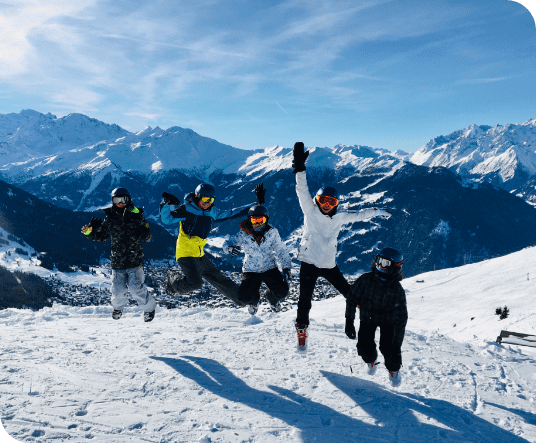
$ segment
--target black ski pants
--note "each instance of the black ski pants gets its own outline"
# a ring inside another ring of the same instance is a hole
[[[375,333],[377,328],[380,327],[380,334],[379,347],[380,351],[384,357],[386,368],[390,371],[398,371],[402,365],[402,360],[401,349],[405,333],[405,325],[399,326],[382,324],[369,321],[360,321],[358,336],[357,351],[365,363],[370,363],[375,362],[378,356],[375,340]]]
[[[270,304],[274,305],[279,301],[283,299],[288,295],[289,289],[289,285],[285,281],[280,271],[276,267],[263,272],[244,272],[241,283],[238,290],[238,298],[243,304],[252,305],[257,305],[260,300],[260,287],[263,281],[269,289],[263,294]]]
[[[169,281],[174,291],[181,294],[187,293],[201,288],[203,284],[203,278],[207,281],[227,297],[240,306],[244,305],[238,300],[238,285],[232,280],[226,276],[218,269],[214,265],[205,254],[201,257],[182,257],[177,260],[183,273],[172,270],[168,271],[168,275]]]
[[[320,268],[314,265],[302,261],[300,271],[300,292],[297,310],[297,315],[296,324],[309,325],[309,315],[312,305],[312,298],[317,279],[322,276],[331,284],[346,298],[350,290],[350,286],[338,266],[331,268]]]

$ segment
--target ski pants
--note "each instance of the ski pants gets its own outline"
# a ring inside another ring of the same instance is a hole
[[[260,300],[260,287],[263,281],[269,289],[263,294],[270,304],[274,305],[279,301],[283,299],[288,295],[289,289],[289,285],[285,281],[280,271],[276,267],[266,271],[257,273],[255,272],[244,272],[241,283],[238,290],[238,297],[243,304],[252,305],[257,305]]]
[[[238,305],[243,306],[238,297],[238,286],[234,281],[227,277],[218,269],[213,264],[205,254],[201,257],[182,257],[177,259],[183,274],[172,270],[168,271],[170,284],[175,291],[181,294],[185,294],[201,288],[203,284],[203,278],[207,281],[223,294]]]
[[[339,291],[345,298],[350,290],[350,286],[338,266],[331,268],[320,268],[314,265],[302,261],[300,271],[300,293],[297,308],[297,313],[296,324],[309,325],[309,314],[312,304],[312,298],[317,279],[322,276]]]
[[[380,351],[384,357],[386,368],[390,371],[398,371],[402,365],[402,360],[401,349],[405,333],[405,325],[400,326],[381,324],[375,322],[365,321],[360,321],[358,336],[357,351],[365,363],[370,363],[375,362],[378,356],[375,340],[375,333],[377,328],[380,327],[380,336],[379,345]]]
[[[155,310],[156,302],[154,298],[149,292],[144,284],[145,277],[143,267],[139,267],[122,270],[112,270],[112,291],[111,302],[114,309],[118,310],[122,310],[127,306],[128,302],[127,292],[130,292],[130,296],[137,302],[139,307],[145,312],[150,312]]]

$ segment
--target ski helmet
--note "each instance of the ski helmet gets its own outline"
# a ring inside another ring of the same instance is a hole
[[[203,183],[199,185],[198,185],[195,190],[195,196],[198,198],[204,197],[208,197],[215,198],[216,191],[214,187],[211,184]]]
[[[252,216],[265,216],[268,222],[269,217],[269,213],[266,207],[265,207],[261,205],[255,205],[250,208],[248,212],[248,219]]]
[[[338,201],[339,197],[339,193],[334,187],[328,186],[329,187],[321,188],[317,191],[316,196],[326,196],[336,198]]]
[[[118,187],[113,190],[111,194],[112,199],[112,203],[115,196],[116,197],[126,197],[126,203],[130,203],[131,202],[131,198],[130,193],[126,188],[122,187]]]
[[[374,257],[374,262],[376,266],[385,272],[389,274],[400,276],[402,275],[402,267],[404,260],[403,256],[400,252],[395,249],[391,248],[385,248],[380,251],[380,253]]]

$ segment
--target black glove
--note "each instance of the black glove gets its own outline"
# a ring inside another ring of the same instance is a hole
[[[291,271],[289,268],[285,268],[284,270],[283,268],[283,278],[286,283],[289,283],[292,278]]]
[[[228,253],[232,255],[230,256],[237,256],[239,255],[241,251],[241,247],[236,245],[230,245],[232,246],[228,246]]]
[[[257,200],[258,205],[264,205],[265,201],[265,195],[266,191],[263,186],[263,183],[261,183],[257,185],[254,190]]]
[[[180,200],[175,196],[169,193],[165,192],[163,192],[162,195],[164,203],[168,204],[169,205],[180,205]]]
[[[293,160],[292,165],[293,169],[293,173],[301,172],[306,170],[305,163],[309,155],[309,151],[304,151],[304,146],[303,142],[298,142],[294,144],[293,155]]]
[[[88,225],[94,231],[98,229],[99,229],[103,222],[103,221],[101,218],[97,217],[93,217]]]
[[[352,318],[346,318],[345,332],[349,339],[355,339],[356,337],[356,330],[354,324],[354,319]]]

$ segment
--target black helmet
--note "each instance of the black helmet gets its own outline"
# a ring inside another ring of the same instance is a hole
[[[126,197],[125,202],[126,203],[128,204],[132,202],[131,198],[130,193],[127,189],[122,187],[118,187],[113,190],[111,194],[112,199],[112,203],[115,197]]]
[[[328,186],[329,187],[321,188],[317,191],[316,196],[326,196],[336,198],[338,201],[339,197],[339,193],[334,187]]]
[[[402,267],[404,260],[403,256],[400,252],[395,249],[391,248],[385,248],[380,251],[380,253],[374,257],[374,262],[376,266],[381,268],[389,274],[396,275],[402,277]]]
[[[208,197],[215,198],[215,194],[216,192],[215,188],[211,184],[203,183],[199,185],[198,185],[195,190],[195,196],[198,198],[204,197]]]
[[[269,213],[266,207],[265,207],[261,205],[255,205],[250,208],[248,212],[248,219],[252,216],[265,216],[268,221],[269,217]]]
[[[130,193],[127,189],[122,187],[118,187],[113,190],[111,194],[112,197],[121,196],[129,196],[130,198]]]

